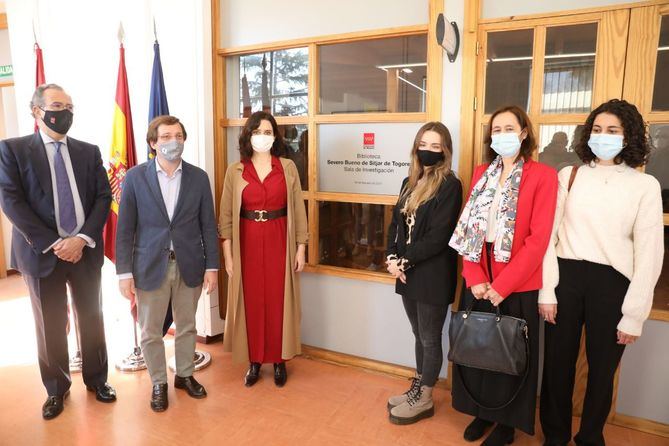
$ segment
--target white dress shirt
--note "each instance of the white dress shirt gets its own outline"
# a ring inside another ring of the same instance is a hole
[[[89,236],[79,232],[85,222],[85,215],[82,204],[72,166],[72,162],[69,153],[66,136],[60,141],[61,145],[60,149],[67,173],[73,198],[77,225],[73,231],[69,233],[62,228],[60,222],[58,192],[54,165],[54,161],[56,150],[55,140],[40,130],[40,135],[43,141],[45,147],[51,175],[55,215],[57,226],[57,230],[60,238],[45,250],[42,253],[46,253],[64,238],[75,235],[85,240],[88,247],[95,248],[96,244],[94,240]]]
[[[179,165],[170,177],[165,170],[161,166],[157,159],[156,161],[156,166],[157,176],[161,192],[168,216],[171,222],[173,216],[180,190],[181,184],[183,162],[180,161]],[[171,241],[170,249],[173,250],[173,245]]]

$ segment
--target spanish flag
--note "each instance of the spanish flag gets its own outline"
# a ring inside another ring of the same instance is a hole
[[[104,231],[105,254],[111,261],[115,263],[115,246],[116,230],[122,186],[126,171],[137,164],[137,160],[134,139],[133,129],[123,45],[121,44],[115,104],[108,176],[111,187],[113,199],[111,205],[111,210]]]
[[[36,88],[45,83],[45,74],[43,60],[43,55],[42,50],[36,40],[34,46],[36,58],[36,67],[35,88]],[[34,130],[36,133],[39,128],[35,119]]]

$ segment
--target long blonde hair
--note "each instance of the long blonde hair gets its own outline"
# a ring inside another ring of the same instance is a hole
[[[434,197],[444,180],[451,173],[452,151],[452,139],[449,131],[443,123],[434,121],[424,124],[419,130],[416,135],[411,153],[411,161],[408,180],[400,195],[399,202],[404,202],[401,212],[405,214],[410,214],[415,212],[419,206]],[[423,166],[418,157],[418,150],[423,136],[426,131],[433,131],[441,136],[441,143],[444,159],[433,166]]]

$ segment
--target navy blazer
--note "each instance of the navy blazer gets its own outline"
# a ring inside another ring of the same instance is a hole
[[[5,213],[13,225],[11,267],[26,275],[37,277],[46,277],[53,271],[58,258],[50,251],[45,254],[41,253],[59,239],[55,215],[51,174],[45,147],[40,134],[36,132],[30,135],[0,141],[0,203]],[[82,261],[91,263],[93,267],[100,268],[104,260],[102,232],[107,219],[112,198],[110,187],[98,147],[68,136],[67,145],[78,190],[85,216],[85,222],[79,233],[87,235],[97,243],[95,248],[84,248]]]
[[[196,287],[202,285],[205,269],[219,269],[219,242],[213,202],[208,175],[203,170],[184,161],[182,165],[181,184],[172,220],[169,219],[160,188],[156,168],[156,160],[152,159],[129,170],[123,182],[117,227],[116,244],[116,266],[117,274],[132,273],[137,288],[147,291],[158,289],[166,276],[170,245],[172,241],[180,274],[187,286]]]

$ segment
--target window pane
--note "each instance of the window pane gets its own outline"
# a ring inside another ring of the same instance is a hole
[[[227,133],[227,164],[230,165],[240,160],[239,147],[239,138],[241,130],[241,127],[230,127],[226,129]]]
[[[574,150],[574,143],[580,136],[583,125],[540,125],[539,155],[539,161],[553,167],[558,171],[564,167],[581,163]]]
[[[533,29],[524,30],[497,32],[488,33],[487,50],[485,101],[485,114],[493,113],[497,108],[506,105],[517,105],[529,110],[531,76],[533,48]]]
[[[308,190],[308,132],[307,125],[283,125],[278,127],[284,138],[286,145],[286,157],[292,160],[295,164],[299,174],[301,185],[303,190]]]
[[[375,112],[425,112],[426,100],[427,55],[427,35],[417,35],[320,46],[319,52],[320,92],[320,114]]]
[[[663,207],[665,213],[669,213],[669,122],[662,124],[656,124],[650,125],[650,134],[653,147],[648,164],[646,165],[645,172],[654,176],[660,183],[662,191]]]
[[[657,111],[665,111],[669,110],[669,90],[666,86],[667,79],[669,79],[669,15],[662,17],[661,22],[660,37],[658,47],[657,63],[655,75],[655,83],[653,93],[652,110]]]
[[[488,162],[487,158],[489,150],[489,145],[485,142],[488,135],[489,129],[490,128],[489,124],[482,124],[481,137],[481,148],[480,146],[481,154],[481,162],[484,163]]]
[[[547,28],[544,68],[544,86],[542,108],[542,113],[580,113],[589,112],[591,107],[597,36],[597,23]]]
[[[306,115],[308,102],[308,48],[296,48],[227,58],[227,71],[229,87],[228,96],[228,116],[232,118],[247,117],[253,112],[263,110],[269,111],[276,116],[287,116]]]
[[[308,189],[308,134],[307,125],[280,125],[279,130],[284,137],[286,145],[286,157],[292,160],[295,164],[298,170],[303,191]],[[239,138],[241,131],[241,127],[229,127],[227,130],[227,159],[228,165],[232,164],[240,160],[239,147]]]
[[[322,124],[318,126],[318,187],[320,192],[329,192],[386,195],[398,195],[403,180],[408,174],[411,150],[415,136],[423,123],[347,123],[345,124]]]
[[[385,255],[387,230],[391,220],[393,206],[385,205],[333,202],[318,202],[319,222],[319,264],[373,271],[386,271],[385,263]]]
[[[653,309],[669,311],[669,233],[669,226],[665,226],[664,230],[665,240],[665,255],[663,264],[661,274],[655,289],[653,305]]]

